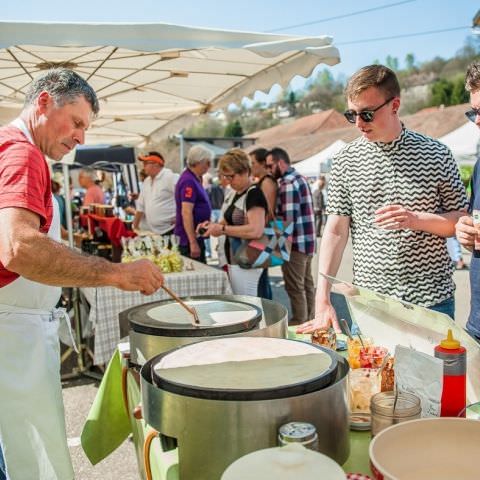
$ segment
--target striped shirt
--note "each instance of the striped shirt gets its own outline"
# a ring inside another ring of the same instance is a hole
[[[50,176],[47,164],[43,155],[38,147],[30,143],[23,133],[17,128],[12,125],[0,128],[0,209],[12,207],[27,209],[38,215],[40,219],[40,232],[48,234],[53,215],[53,209]],[[0,288],[10,283],[18,277],[18,275],[5,269],[0,262]]]
[[[455,289],[452,277],[452,263],[447,252],[445,239],[424,231],[379,229],[374,225],[375,211],[382,206],[397,204],[411,211],[437,213],[457,211],[467,206],[466,194],[455,162],[449,149],[441,143],[431,138],[403,128],[399,137],[391,143],[370,142],[362,137],[350,143],[334,157],[328,191],[328,197],[326,213],[351,217],[351,228],[353,248],[353,271],[355,284],[412,303],[427,307],[441,302],[453,296]]]
[[[312,256],[315,252],[315,225],[312,196],[307,180],[294,169],[291,166],[279,180],[279,186],[277,198],[277,215],[282,219],[288,223],[293,222],[294,226],[292,237],[292,250]]]

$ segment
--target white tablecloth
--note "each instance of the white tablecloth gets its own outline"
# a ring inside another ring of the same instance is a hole
[[[90,304],[89,321],[92,322],[95,333],[94,344],[94,365],[106,364],[111,358],[120,339],[118,317],[119,313],[129,308],[150,302],[169,299],[170,297],[161,289],[151,296],[145,296],[137,292],[125,292],[112,287],[103,287],[101,288],[82,288],[81,291],[85,296]],[[195,270],[178,273],[165,274],[166,285],[181,297],[186,296],[228,294],[232,293],[227,274],[222,270],[205,265],[198,262],[192,262]]]

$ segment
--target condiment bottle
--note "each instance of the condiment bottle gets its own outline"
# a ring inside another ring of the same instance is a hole
[[[466,349],[460,345],[459,341],[453,338],[451,329],[448,330],[447,338],[443,340],[435,347],[434,352],[435,357],[443,360],[444,364],[443,383],[443,387],[441,401],[441,417],[455,417],[460,415],[465,417],[466,397]]]

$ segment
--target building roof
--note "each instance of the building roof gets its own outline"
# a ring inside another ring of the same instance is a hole
[[[432,107],[419,111],[414,114],[402,117],[402,121],[405,123],[406,127],[410,129],[437,139],[457,129],[468,121],[465,116],[465,112],[470,108],[468,104],[461,104],[448,107]]]

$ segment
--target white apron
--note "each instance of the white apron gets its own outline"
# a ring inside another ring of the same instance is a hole
[[[59,320],[63,312],[54,309],[61,293],[61,288],[41,284],[20,277],[8,285],[0,288],[0,441],[5,461],[8,480],[72,480],[74,476],[67,444],[60,376],[60,351],[58,335]],[[48,235],[55,240],[60,240],[60,223],[58,206],[54,200],[54,214]]]

